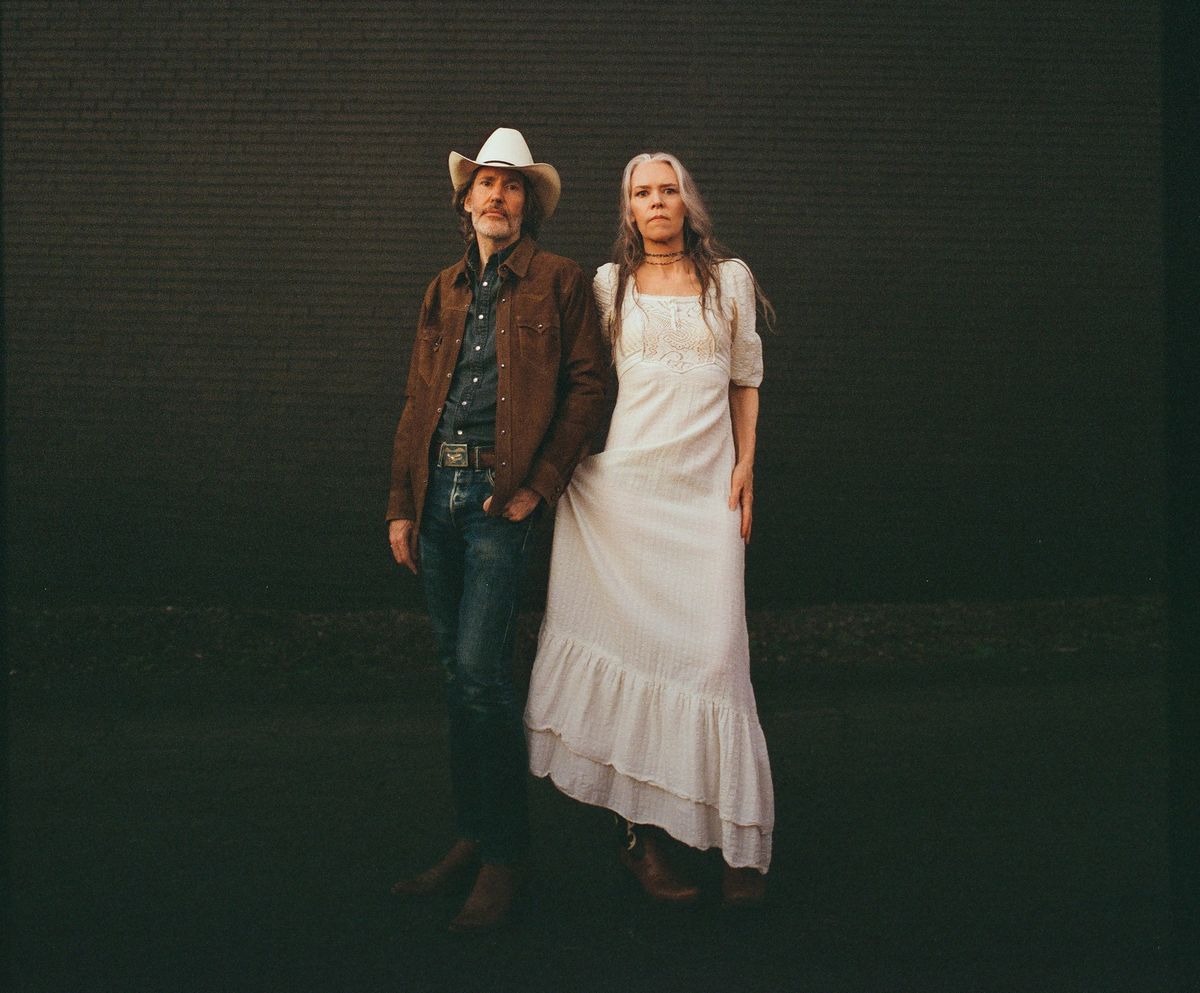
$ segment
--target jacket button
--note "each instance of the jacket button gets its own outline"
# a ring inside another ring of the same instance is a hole
[[[503,461],[500,463],[501,467],[505,467],[507,466],[507,462]]]
[[[501,429],[501,435],[505,435],[507,433],[506,429]]]

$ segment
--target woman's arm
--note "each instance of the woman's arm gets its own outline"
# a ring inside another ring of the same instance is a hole
[[[741,509],[741,536],[748,545],[751,536],[753,495],[753,469],[756,439],[756,426],[759,408],[758,387],[734,385],[730,386],[730,407],[735,450],[735,466],[732,473],[729,506],[730,510]]]

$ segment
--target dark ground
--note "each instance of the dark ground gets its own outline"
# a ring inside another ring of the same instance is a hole
[[[359,990],[502,990],[999,991],[1156,991],[1170,989],[1162,603],[1152,598],[1112,598],[996,604],[824,607],[751,615],[754,676],[775,775],[778,815],[769,904],[760,912],[735,915],[710,901],[683,913],[652,908],[630,889],[615,861],[605,816],[565,800],[543,781],[532,788],[538,861],[515,925],[499,935],[465,940],[445,932],[458,897],[408,905],[388,898],[388,884],[440,854],[450,835],[440,698],[422,619],[386,612],[311,614],[202,608],[14,608],[9,613],[12,988],[20,991]],[[691,868],[708,882],[719,864],[697,855]],[[537,622],[526,618],[526,649]]]

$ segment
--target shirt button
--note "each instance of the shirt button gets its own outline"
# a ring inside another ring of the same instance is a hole
[[[489,285],[488,281],[483,281],[482,286],[486,287]]]
[[[477,315],[477,319],[481,319],[480,320],[484,319],[485,315],[481,313]]]
[[[460,436],[463,435],[463,430],[460,429],[456,431],[456,434]]]
[[[478,377],[474,377],[472,381],[473,383],[477,383],[479,380],[479,378]]]
[[[467,401],[465,400],[461,402],[462,407],[467,405]]]
[[[482,345],[476,345],[474,349],[474,350],[478,351],[481,350]]]

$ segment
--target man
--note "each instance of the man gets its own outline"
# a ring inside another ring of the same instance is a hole
[[[501,127],[489,137],[473,161],[453,151],[448,159],[456,207],[468,245],[465,258],[441,272],[428,287],[421,310],[407,384],[408,399],[396,430],[388,508],[389,540],[395,561],[421,576],[440,658],[445,668],[452,780],[458,837],[444,858],[428,870],[394,885],[393,893],[421,895],[436,892],[479,865],[471,893],[450,927],[458,932],[496,928],[507,916],[528,842],[526,795],[527,761],[521,706],[511,673],[515,623],[521,581],[534,519],[561,495],[603,412],[606,361],[590,284],[574,262],[542,250],[534,239],[541,221],[553,214],[561,189],[554,166],[534,162],[521,133]]]

